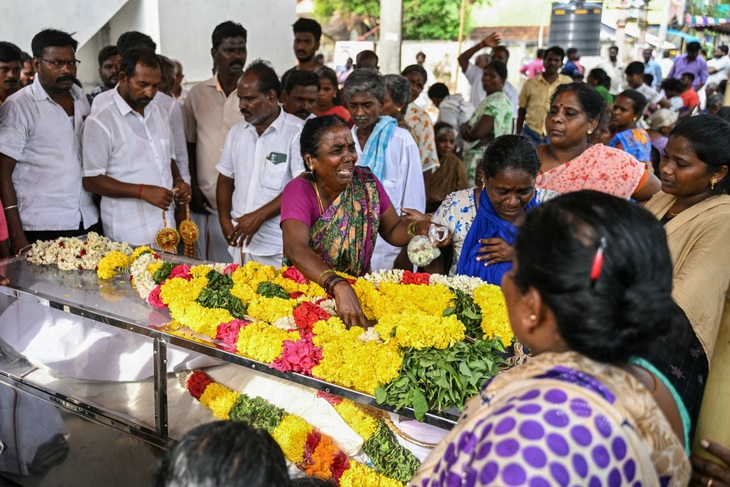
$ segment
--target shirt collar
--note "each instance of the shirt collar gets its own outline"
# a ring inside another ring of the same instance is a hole
[[[38,76],[36,76],[30,88],[34,99],[37,101],[41,101],[47,99],[52,100],[50,96],[43,87],[40,82]],[[71,88],[70,92],[74,101],[79,100],[83,96],[83,90],[74,84]]]
[[[268,132],[272,131],[281,132],[284,123],[284,119],[289,115],[284,111],[283,107],[279,106],[280,112],[278,116],[267,128],[262,135],[266,134]]]
[[[130,113],[136,116],[141,116],[138,112],[134,111],[134,110],[120,94],[117,88],[115,88],[112,96],[115,104],[123,117]],[[148,104],[144,111],[144,117],[145,119],[153,108],[152,103]]]

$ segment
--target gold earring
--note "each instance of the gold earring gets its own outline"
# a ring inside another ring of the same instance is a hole
[[[536,321],[537,317],[535,314],[531,314],[530,316],[530,320],[532,321]]]
[[[715,186],[717,182],[717,180],[716,179],[712,179],[711,182],[711,190],[714,191]]]
[[[588,130],[587,134],[590,135],[594,132],[593,131],[592,129],[590,130]]]

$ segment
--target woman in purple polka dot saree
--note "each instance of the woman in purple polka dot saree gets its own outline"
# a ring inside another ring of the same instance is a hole
[[[412,480],[411,486],[687,486],[691,474],[681,416],[686,413],[651,366],[634,365],[632,357],[643,355],[656,338],[670,331],[677,322],[677,305],[671,300],[672,265],[661,225],[645,209],[612,196],[584,190],[561,196],[532,211],[520,230],[515,247],[515,268],[505,276],[502,285],[514,334],[534,355],[526,362],[496,376],[465,407],[457,425],[431,453]]]

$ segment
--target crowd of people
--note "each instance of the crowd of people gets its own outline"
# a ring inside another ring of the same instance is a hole
[[[638,479],[647,485],[672,485],[728,483],[729,472],[698,458],[692,474],[688,454],[713,356],[730,275],[729,191],[730,123],[723,119],[722,98],[730,71],[727,46],[719,46],[707,62],[692,42],[666,73],[646,48],[641,59],[624,66],[614,45],[606,59],[586,74],[576,48],[548,47],[521,70],[526,77],[519,90],[508,81],[509,51],[493,33],[459,55],[459,64],[472,86],[470,100],[437,82],[426,91],[439,113],[436,124],[418,102],[429,78],[421,60],[398,73],[380,73],[376,52],[363,51],[339,73],[323,65],[317,54],[323,30],[315,20],[299,18],[293,26],[296,65],[280,76],[266,60],[248,61],[246,28],[230,20],[217,25],[211,35],[213,77],[186,90],[182,64],[155,53],[157,46],[148,35],[130,30],[98,53],[100,86],[86,95],[76,79],[78,42],[68,33],[48,28],[32,38],[32,57],[8,42],[0,42],[0,257],[20,254],[34,242],[94,231],[134,245],[153,244],[160,229],[190,214],[200,229],[197,258],[222,262],[257,262],[278,267],[288,261],[335,298],[338,314],[348,326],[368,326],[354,289],[338,272],[359,276],[381,269],[414,269],[405,248],[410,240],[436,226],[448,230],[441,255],[425,271],[474,276],[503,288],[514,333],[534,358],[491,380],[467,406],[457,426],[424,463],[412,484],[541,485],[551,484],[621,485]],[[215,452],[206,431],[195,431],[170,453],[167,478],[210,467],[212,457],[225,454],[231,470],[215,467],[220,475],[259,478],[244,485],[289,485],[280,462],[242,460],[230,451]],[[275,446],[259,440],[235,447],[267,456]],[[236,433],[222,425],[218,433],[231,441],[261,432]],[[727,459],[730,450],[707,441],[709,450]]]

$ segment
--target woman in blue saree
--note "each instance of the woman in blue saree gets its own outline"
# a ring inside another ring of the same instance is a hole
[[[527,137],[516,135],[504,135],[495,139],[487,148],[481,163],[484,174],[483,188],[479,193],[476,214],[464,241],[461,253],[458,257],[457,274],[479,277],[492,284],[500,285],[503,275],[512,268],[512,246],[516,238],[518,226],[524,221],[525,213],[546,200],[558,194],[551,191],[536,190],[535,183],[540,165],[540,159],[534,146]]]

